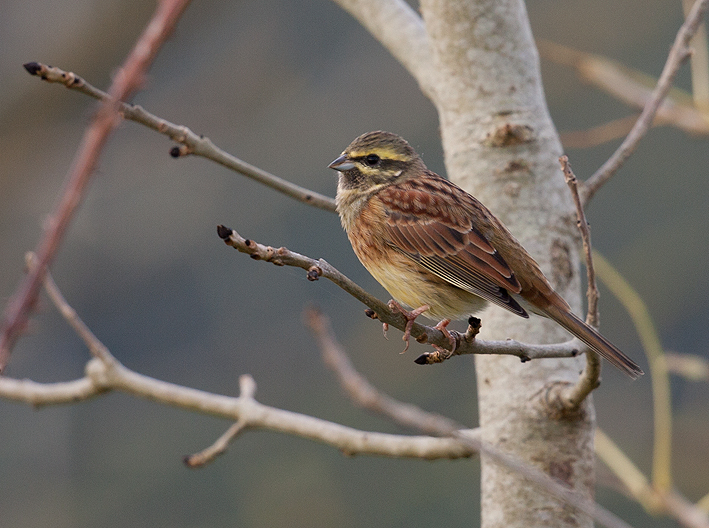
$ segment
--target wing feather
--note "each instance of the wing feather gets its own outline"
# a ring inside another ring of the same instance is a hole
[[[511,295],[521,292],[521,285],[504,259],[488,240],[472,223],[473,212],[460,207],[457,211],[447,201],[430,199],[431,189],[418,187],[415,179],[382,191],[376,196],[382,203],[387,214],[385,233],[391,246],[429,271],[453,285],[483,298],[524,317],[529,316]],[[435,183],[441,186],[451,184],[441,179]]]

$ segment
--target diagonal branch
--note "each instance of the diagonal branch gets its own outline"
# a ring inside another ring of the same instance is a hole
[[[246,430],[246,422],[243,420],[238,420],[220,437],[209,447],[195,454],[184,456],[183,461],[188,467],[193,468],[202,467],[212,462],[219,456],[225,453],[230,443],[236,439],[242,432]],[[241,377],[252,380],[254,379],[247,376]]]
[[[595,449],[598,456],[620,481],[633,499],[637,501],[646,511],[656,516],[660,513],[664,513],[676,519],[684,526],[688,528],[709,528],[709,516],[706,511],[702,511],[701,502],[693,504],[673,488],[662,490],[649,483],[647,478],[618,446],[601,430],[597,428],[595,438]]]
[[[537,40],[537,46],[542,56],[556,63],[574,68],[583,82],[593,85],[627,105],[641,111],[651,98],[658,81],[657,79],[603,56],[584,52],[545,40]],[[709,123],[706,116],[692,98],[692,95],[674,86],[668,93],[660,105],[653,121],[653,126],[671,125],[692,135],[709,135]],[[639,114],[623,118],[592,128],[585,132],[561,133],[565,147],[584,148],[626,136],[635,124]],[[693,51],[691,62],[695,64],[697,56]]]
[[[688,59],[691,54],[689,43],[696,32],[704,16],[709,0],[697,0],[679,30],[670,51],[666,62],[657,84],[650,98],[633,128],[623,142],[613,154],[585,183],[582,194],[582,203],[587,203],[593,196],[615,173],[635,150],[640,141],[650,128],[660,105],[672,86],[677,73],[681,65]]]
[[[257,260],[263,260],[279,266],[291,266],[306,270],[308,280],[314,281],[321,277],[326,278],[367,306],[381,322],[404,331],[407,321],[401,313],[392,311],[388,306],[367,292],[328,263],[322,259],[317,260],[289,250],[285,247],[277,248],[263,245],[249,239],[245,239],[234,230],[220,225],[217,232],[225,243]],[[573,357],[579,354],[579,341],[574,339],[564,343],[548,345],[532,345],[511,340],[501,341],[485,341],[469,338],[468,333],[463,334],[449,329],[450,335],[455,339],[456,344],[452,355],[475,354],[501,354],[517,356],[523,361],[534,359],[556,357]],[[410,335],[422,343],[430,343],[446,349],[452,348],[449,339],[438,329],[414,323]],[[425,353],[415,361],[420,364],[429,364],[440,361],[426,361]]]
[[[26,327],[29,315],[37,300],[43,277],[52,263],[70,223],[87,190],[102,150],[112,132],[119,124],[118,102],[131,96],[143,82],[145,73],[187,6],[190,0],[161,0],[150,22],[114,78],[106,100],[87,129],[73,161],[61,199],[50,218],[37,250],[37,266],[29,272],[7,305],[3,317],[0,340],[0,372],[4,369],[14,345]]]
[[[317,339],[325,362],[335,373],[344,389],[356,404],[383,415],[404,426],[420,430],[432,435],[455,438],[465,444],[537,485],[542,490],[576,508],[608,528],[630,528],[628,524],[604,508],[540,470],[525,463],[477,437],[472,438],[463,436],[459,433],[461,426],[448,418],[424,411],[416,406],[402,403],[380,392],[373,386],[354,368],[345,352],[337,341],[326,316],[312,309],[307,315],[307,320]]]
[[[197,134],[185,126],[174,124],[147,111],[140,106],[120,102],[119,111],[123,118],[143,125],[168,137],[182,146],[171,149],[170,153],[174,158],[190,154],[197,155],[211,160],[297,200],[321,209],[335,212],[335,203],[333,199],[292,183],[244,161],[219,148],[208,138]],[[40,63],[33,62],[24,65],[28,72],[50,83],[58,83],[96,99],[105,101],[109,98],[108,94],[90,84],[76,74]]]
[[[640,296],[624,278],[610,264],[601,254],[593,252],[599,277],[604,284],[621,303],[629,314],[637,331],[649,362],[652,387],[654,432],[652,482],[654,487],[661,491],[669,491],[673,488],[671,467],[672,455],[672,396],[669,377],[665,360],[663,347],[647,306]]]

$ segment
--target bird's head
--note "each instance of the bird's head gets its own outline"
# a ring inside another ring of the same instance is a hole
[[[368,192],[409,178],[426,169],[424,163],[407,141],[393,133],[381,131],[375,131],[361,135],[352,142],[339,157],[332,162],[328,167],[340,172],[339,188],[345,190]]]

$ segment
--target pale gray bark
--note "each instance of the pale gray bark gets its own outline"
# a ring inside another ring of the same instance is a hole
[[[580,305],[579,264],[572,201],[559,170],[558,158],[563,152],[545,102],[538,59],[524,3],[520,0],[422,0],[421,4],[436,78],[434,105],[438,108],[448,176],[486,204],[510,229],[537,260],[555,287],[578,311]],[[593,441],[594,409],[589,400],[575,416],[553,416],[544,400],[545,390],[552,381],[574,381],[581,367],[580,360],[550,359],[523,364],[511,357],[488,356],[476,358],[481,429],[484,439],[572,485],[590,497],[593,493],[594,473]],[[542,493],[515,474],[483,458],[482,473],[482,526],[486,528],[592,526],[592,521]],[[527,321],[493,307],[483,314],[483,338],[502,339],[508,337],[528,342],[547,343],[567,340],[567,334],[553,323],[534,317]]]
[[[435,104],[439,114],[448,177],[479,198],[508,226],[541,266],[555,288],[577,312],[581,306],[577,233],[572,201],[561,174],[558,161],[562,148],[545,103],[538,58],[523,0],[420,0],[424,27],[401,0],[335,0],[349,11],[400,60]],[[593,431],[596,419],[590,397],[575,416],[557,416],[545,401],[546,388],[553,382],[574,382],[584,360],[550,359],[521,364],[516,358],[497,356],[476,357],[480,415],[483,439],[534,465],[592,497],[594,481]],[[482,526],[486,528],[592,526],[592,521],[540,492],[536,487],[482,457]],[[483,313],[483,338],[503,339],[510,337],[525,342],[548,343],[567,340],[568,335],[554,323],[535,317],[527,321],[494,307]]]

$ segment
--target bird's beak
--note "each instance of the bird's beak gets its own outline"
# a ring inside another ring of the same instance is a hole
[[[328,165],[329,168],[339,171],[346,171],[354,168],[356,166],[348,158],[345,154],[343,154]]]

